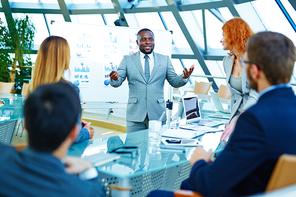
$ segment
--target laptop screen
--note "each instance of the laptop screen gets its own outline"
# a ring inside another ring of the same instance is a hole
[[[187,122],[199,122],[200,120],[201,114],[200,116],[200,111],[198,103],[198,97],[195,95],[191,95],[193,96],[189,96],[183,97],[183,102],[186,118]]]

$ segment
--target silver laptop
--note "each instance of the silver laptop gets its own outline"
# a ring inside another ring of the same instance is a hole
[[[200,110],[199,106],[198,99],[197,95],[188,95],[190,96],[185,96],[182,98],[183,102],[184,110],[186,118],[186,123],[196,123],[200,122],[201,118]]]
[[[223,113],[230,113],[230,109],[224,109],[221,102],[219,97],[217,93],[213,92],[210,92],[212,99],[217,110],[218,110]]]

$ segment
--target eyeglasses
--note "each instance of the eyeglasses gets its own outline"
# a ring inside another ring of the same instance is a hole
[[[250,61],[246,61],[242,58],[240,58],[240,62],[243,68],[244,66],[245,68],[246,64],[255,64],[257,66],[258,70],[261,70],[261,68],[256,64]]]
[[[240,62],[243,68],[244,66],[245,68],[246,64],[252,64],[254,63],[250,61],[246,61],[242,58],[240,58]]]

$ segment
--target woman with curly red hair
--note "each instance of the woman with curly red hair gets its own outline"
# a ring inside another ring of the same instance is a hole
[[[232,133],[234,129],[238,116],[244,111],[251,106],[256,103],[258,97],[258,93],[256,91],[249,88],[249,82],[245,71],[239,61],[242,57],[245,51],[245,44],[249,37],[250,37],[254,34],[250,27],[243,19],[239,18],[233,18],[225,23],[222,28],[223,32],[223,36],[220,42],[222,43],[223,50],[230,50],[229,56],[226,56],[223,60],[223,64],[224,70],[226,74],[226,83],[230,89],[231,95],[231,104],[230,106],[231,110],[231,114],[230,118],[229,123],[226,127],[221,137],[221,140],[227,141],[229,137]]]

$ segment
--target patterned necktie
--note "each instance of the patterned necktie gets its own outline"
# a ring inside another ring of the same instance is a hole
[[[149,61],[149,57],[147,54],[144,56],[145,60],[145,76],[147,83],[150,77],[150,72]]]

